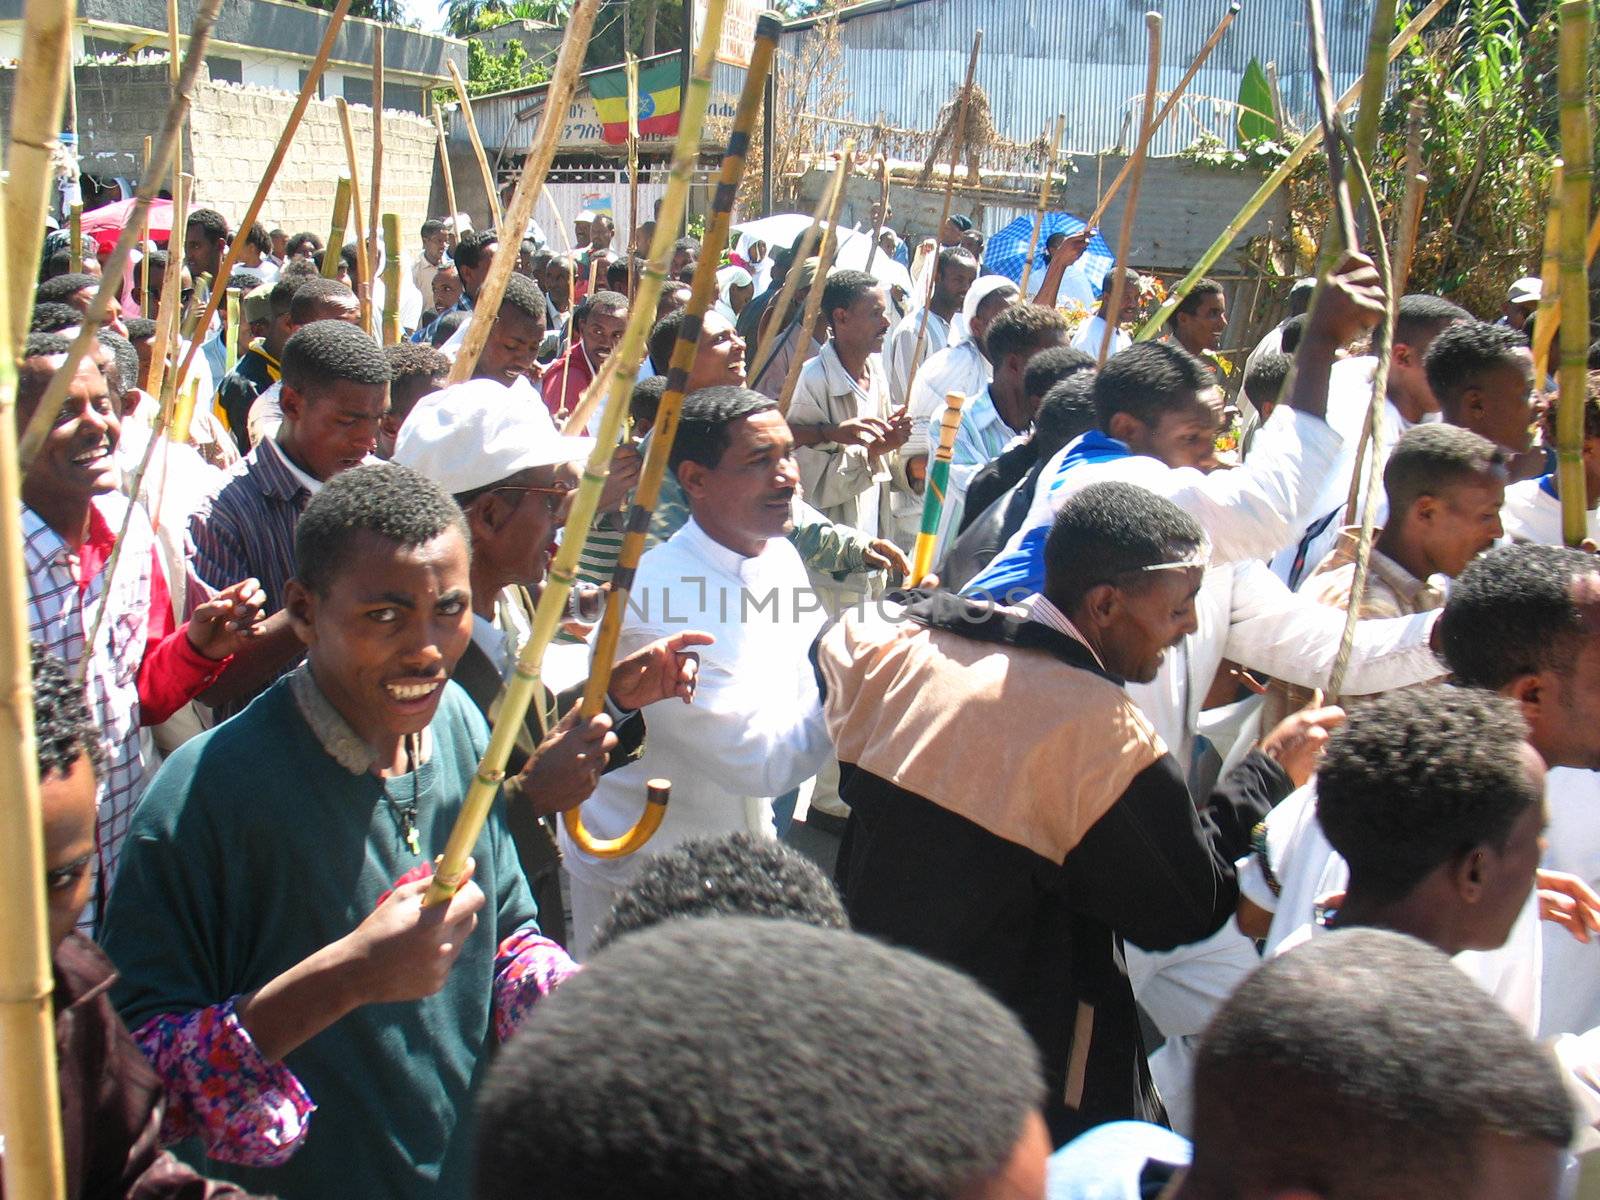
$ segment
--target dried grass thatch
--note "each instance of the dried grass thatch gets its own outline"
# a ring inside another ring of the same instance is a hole
[[[965,161],[970,182],[976,183],[980,177],[980,163],[984,154],[1000,139],[993,122],[990,102],[982,87],[974,82],[968,95],[965,88],[958,88],[956,94],[941,108],[930,147],[918,185],[925,186],[931,181],[936,163]],[[964,100],[967,112],[963,124],[962,111]],[[962,143],[954,144],[959,136]]]

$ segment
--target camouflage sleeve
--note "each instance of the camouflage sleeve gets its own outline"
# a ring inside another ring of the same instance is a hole
[[[856,529],[835,523],[818,510],[803,501],[796,501],[794,515],[794,527],[788,537],[808,567],[817,572],[843,575],[868,569],[865,554],[871,539]]]

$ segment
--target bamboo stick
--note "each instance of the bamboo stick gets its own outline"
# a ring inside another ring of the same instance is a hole
[[[227,291],[225,313],[226,331],[224,351],[224,375],[231,373],[237,362],[237,347],[240,330],[241,307],[239,289],[230,287]]]
[[[504,217],[499,198],[498,191],[475,120],[466,84],[454,62],[447,60],[446,65],[458,95],[469,139],[481,172],[483,185],[488,195],[489,210],[496,229],[500,229],[504,223]],[[551,101],[547,98],[547,115]]]
[[[759,118],[766,81],[781,31],[781,22],[769,12],[759,17],[754,42],[719,177],[690,296],[667,369],[667,388],[659,405],[648,451],[626,525],[627,530],[607,597],[606,610],[596,636],[592,664],[580,710],[588,718],[602,711],[635,570],[644,550],[650,516],[658,502],[680,416],[688,377],[694,363],[704,315],[717,300],[716,268],[728,241],[734,198],[746,170],[751,136]],[[574,810],[567,821],[569,833],[581,825]]]
[[[181,311],[181,284],[182,264],[169,253],[157,314],[156,340],[153,348],[147,390],[158,398],[164,394],[165,379],[169,369],[169,354],[172,359],[170,366],[174,372],[181,352],[178,340],[179,322]],[[188,174],[180,174],[173,194],[175,213],[186,212],[192,179]]]
[[[140,224],[140,249],[141,253],[140,278],[141,316],[150,318],[153,314],[144,311],[149,305],[149,265],[151,249],[150,225],[148,210]],[[152,138],[148,134],[143,138],[142,169],[140,182],[149,177],[152,151]],[[169,232],[169,244],[171,239]]]
[[[341,95],[335,102],[341,128],[351,180],[351,218],[353,241],[356,253],[356,276],[354,290],[359,300],[361,327],[370,334],[372,330],[371,296],[369,266],[362,214],[363,210],[358,174],[358,163],[353,129],[346,100]],[[329,251],[341,249],[330,246]]]
[[[752,382],[760,378],[770,364],[781,343],[789,310],[798,287],[800,268],[811,256],[818,243],[823,225],[835,189],[841,186],[843,163],[842,155],[830,187],[823,189],[814,208],[812,222],[804,234],[786,275],[784,285],[772,306],[772,314],[766,323],[767,332],[760,339],[756,352],[750,359],[752,366],[747,378]]]
[[[1394,261],[1395,290],[1401,295],[1405,294],[1419,234],[1422,205],[1429,180],[1423,169],[1421,142],[1424,111],[1419,97],[1409,105],[1405,161],[1406,184],[1393,241],[1396,246]]]
[[[1564,0],[1560,7],[1558,78],[1561,143],[1566,166],[1562,189],[1562,219],[1559,251],[1561,287],[1560,353],[1558,374],[1557,441],[1557,481],[1562,510],[1563,541],[1575,548],[1586,538],[1586,487],[1582,459],[1589,331],[1589,300],[1586,243],[1584,221],[1590,206],[1592,162],[1592,136],[1588,108],[1588,61],[1591,21],[1589,0]]]
[[[630,53],[625,58],[628,89],[628,130],[627,153],[629,188],[629,230],[626,250],[629,268],[629,290],[630,300],[637,286],[637,258],[634,252],[637,234],[638,202],[638,59]]]
[[[807,360],[804,350],[820,311],[827,278],[838,249],[837,216],[852,165],[855,142],[847,139],[829,208],[827,222],[824,230],[816,276],[808,294],[801,321],[800,346],[789,361],[786,375],[777,403],[780,415],[786,415],[801,370]]]
[[[372,124],[372,158],[365,258],[372,271],[370,276],[364,269],[363,274],[370,295],[376,276],[382,230],[382,210],[381,206],[383,151],[383,131],[384,43],[383,27],[380,23],[376,29],[374,46]],[[381,322],[376,326],[369,326],[369,332],[381,332]]]
[[[535,142],[526,155],[509,210],[497,225],[497,237],[505,251],[494,256],[489,273],[474,300],[474,312],[485,319],[471,321],[449,378],[452,384],[470,379],[517,260],[516,251],[550,167],[564,122],[566,111],[575,93],[582,57],[591,32],[599,0],[578,0],[569,18],[556,70],[546,92],[546,107]]]
[[[920,586],[932,569],[935,545],[944,504],[953,455],[954,444],[959,428],[962,408],[966,399],[963,393],[951,392],[946,395],[946,408],[941,417],[939,438],[928,470],[920,528],[914,544],[912,568],[907,583],[913,587]]]
[[[28,616],[29,599],[20,520],[0,523],[0,795],[0,836],[12,856],[4,937],[0,937],[0,1130],[4,1130],[3,1187],[6,1195],[34,1200],[61,1200],[66,1191],[57,1062],[42,815],[37,779]],[[16,347],[7,310],[12,294],[0,278],[0,492],[14,505],[21,494],[22,475],[16,445]],[[0,274],[12,263],[6,254],[6,222],[0,222]],[[35,220],[26,228],[41,228],[45,195],[35,192]],[[25,277],[31,288],[35,274],[31,266]]]
[[[321,273],[324,278],[335,278],[338,272],[339,252],[343,244],[352,194],[352,179],[342,175],[337,181],[329,237],[324,249]]]
[[[1030,297],[1029,286],[1034,260],[1042,233],[1044,217],[1048,207],[1054,172],[1058,163],[1065,124],[1064,113],[1058,113],[1051,143],[1051,149],[1041,187],[1035,219],[1025,260],[1020,285],[1020,293],[1025,303]]]
[[[531,633],[521,649],[486,748],[424,899],[425,906],[448,901],[459,887],[471,852],[499,792],[509,754],[523,726],[528,707],[541,688],[541,661],[562,620],[575,578],[578,560],[591,528],[612,455],[619,441],[631,387],[670,258],[671,247],[684,212],[710,90],[710,73],[727,0],[708,0],[705,37],[682,102],[672,175],[652,244],[651,261],[641,280],[641,298],[632,308],[623,339],[614,352],[635,370],[619,371],[602,417],[599,435],[586,465],[534,616]],[[536,149],[528,155],[506,218],[525,224],[548,169],[593,26],[599,0],[579,0],[570,18],[550,88]],[[475,329],[485,333],[516,255],[497,255],[479,298]],[[487,305],[482,297],[500,272],[499,291]]]
[[[1157,335],[1192,288],[1227,250],[1274,193],[1323,142],[1323,129],[1318,125],[1309,130],[1281,164],[1263,182],[1183,279],[1173,286],[1166,301],[1157,312],[1147,319],[1135,335],[1135,340],[1146,340]],[[1387,63],[1392,63],[1444,8],[1448,0],[1431,0],[1388,45]],[[1339,98],[1335,111],[1342,112],[1355,103],[1360,94],[1359,80]]]
[[[167,27],[169,50],[169,82],[176,83],[181,59],[180,49],[179,12],[177,0],[167,0]]]
[[[870,273],[877,254],[885,222],[888,218],[890,195],[890,184],[887,159],[886,154],[881,152],[878,160],[880,191],[878,217],[874,224],[872,245],[870,246],[864,270]]]
[[[351,0],[336,0],[316,56],[308,70],[295,104],[288,117],[250,205],[236,227],[247,231],[257,219],[268,193],[324,71],[335,41],[351,4]],[[179,384],[187,372],[215,313],[220,296],[214,289],[199,325],[202,336],[193,341],[179,368]],[[243,235],[234,238],[217,272],[218,278],[226,280],[246,244]]]
[[[82,238],[82,224],[83,208],[81,203],[74,203],[69,208],[70,268],[73,273],[82,273],[84,265]]]
[[[188,43],[188,52],[166,113],[149,176],[138,185],[134,209],[118,237],[97,290],[62,367],[51,380],[20,440],[19,456],[25,471],[57,417],[79,363],[95,344],[98,327],[105,321],[111,299],[120,289],[131,247],[180,136],[195,81],[222,0],[202,0]],[[182,272],[181,256],[169,252],[168,283]],[[180,204],[174,210],[174,226],[186,216],[187,208]],[[243,245],[242,237],[234,245]]]
[[[983,38],[983,30],[977,29],[974,34],[964,81],[958,104],[956,123],[952,138],[949,176],[946,185],[941,215],[937,230],[941,231],[950,217],[959,155],[965,143],[965,135],[975,80],[975,73]],[[927,291],[922,298],[922,309],[904,394],[909,400],[924,350],[932,297],[939,273],[937,246],[929,270]],[[792,394],[793,382],[787,384],[779,406],[781,411],[786,411],[788,398]],[[791,362],[791,377],[798,377]]]
[[[10,233],[7,277],[12,341],[19,346],[25,338],[31,321],[33,295],[53,180],[52,153],[60,128],[66,81],[70,68],[75,0],[25,0],[21,44],[28,48],[18,61],[12,105],[5,220]]]
[[[1535,312],[1532,345],[1535,386],[1543,391],[1547,385],[1549,353],[1560,324],[1559,310],[1561,225],[1563,221],[1564,159],[1556,158],[1552,163],[1541,267],[1541,297]]]
[[[1549,330],[1549,335],[1553,342],[1561,322],[1561,309],[1559,271],[1555,264],[1557,256],[1553,246],[1547,247],[1546,260],[1550,267],[1549,279],[1543,283],[1540,308],[1534,317],[1535,343],[1539,340],[1541,327]],[[1589,229],[1585,246],[1585,269],[1592,267],[1600,246],[1600,211],[1597,211]],[[1543,362],[1548,365],[1550,344],[1545,344]],[[1552,202],[1561,189],[1558,182],[1554,187]],[[1553,237],[1551,225],[1547,219],[1547,238]],[[1551,298],[1547,309],[1542,298],[1547,295]],[[1539,386],[1543,387],[1544,379],[1536,375]]]
[[[436,130],[438,150],[449,215],[447,240],[453,258],[457,238],[456,221],[457,205],[452,173],[449,158],[447,141],[438,109],[433,107],[432,116]],[[431,297],[424,297],[425,301],[431,302]]]
[[[1104,327],[1097,355],[1098,366],[1103,366],[1108,356],[1117,325],[1126,284],[1124,267],[1130,250],[1132,230],[1136,216],[1148,146],[1153,132],[1153,109],[1160,68],[1162,32],[1162,18],[1158,12],[1150,11],[1145,14],[1148,41],[1147,54],[1147,75],[1143,110],[1144,123],[1139,142],[1131,159],[1131,182],[1120,225],[1116,253],[1117,270],[1112,275],[1113,283],[1105,310]]]
[[[1149,142],[1183,97],[1189,84],[1220,41],[1240,11],[1240,2],[1234,0],[1198,52],[1152,121],[1149,120],[1149,109],[1145,110],[1146,123],[1143,128],[1139,142],[1097,204],[1086,223],[1086,227],[1092,230],[1099,224],[1112,201],[1134,169],[1133,164],[1147,154]]]
[[[385,293],[382,317],[382,339],[385,346],[397,344],[400,339],[399,301],[402,284],[401,239],[399,215],[394,213],[384,213],[381,218],[385,247]]]

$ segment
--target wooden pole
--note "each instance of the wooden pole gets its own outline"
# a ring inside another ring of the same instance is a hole
[[[73,273],[81,273],[84,266],[82,242],[82,227],[83,207],[81,203],[73,203],[69,208],[70,268]]]
[[[227,288],[225,313],[227,334],[224,349],[224,375],[230,374],[234,370],[237,360],[237,347],[240,330],[241,308],[239,288]]]
[[[369,265],[362,215],[363,209],[358,177],[358,163],[353,128],[346,100],[342,96],[335,99],[351,179],[351,224],[357,262],[356,269],[357,278],[354,289],[359,301],[361,327],[371,334],[372,328],[371,295]],[[342,249],[330,246],[327,251]]]
[[[705,41],[696,58],[696,71],[683,95],[671,180],[652,242],[651,261],[641,279],[639,302],[632,306],[623,339],[613,354],[623,358],[602,417],[594,451],[588,460],[534,616],[530,635],[521,649],[486,748],[424,899],[425,906],[448,901],[459,887],[470,855],[499,791],[509,753],[522,730],[527,708],[541,688],[541,661],[560,624],[575,580],[578,560],[589,533],[613,453],[619,441],[633,382],[686,203],[691,178],[699,153],[701,131],[710,91],[710,76],[727,0],[708,0]],[[525,224],[546,172],[592,29],[599,0],[579,0],[569,22],[550,89],[537,149],[528,155],[507,216],[508,222]],[[514,264],[515,254],[497,255],[477,304],[480,318],[488,318],[500,299],[486,306],[481,298],[501,266]],[[489,319],[473,322],[486,333]]]
[[[396,344],[400,339],[399,301],[402,284],[401,241],[399,215],[394,213],[383,213],[381,218],[385,247],[385,293],[382,317],[382,339],[385,346]]]
[[[156,340],[153,348],[147,390],[158,398],[165,394],[165,380],[169,370],[169,355],[173,358],[170,367],[174,372],[181,352],[178,340],[179,324],[181,313],[181,282],[182,264],[169,253],[168,264],[163,277],[163,285],[157,308]],[[186,211],[192,177],[180,173],[173,195],[174,213]]]
[[[1591,22],[1589,0],[1564,0],[1560,7],[1558,79],[1561,143],[1566,166],[1562,189],[1562,215],[1559,252],[1561,286],[1560,351],[1558,376],[1557,437],[1557,481],[1562,510],[1563,541],[1575,548],[1587,537],[1587,499],[1582,457],[1590,316],[1585,226],[1590,203],[1592,163],[1592,137],[1588,108],[1588,62]]]
[[[854,140],[846,140],[839,170],[836,175],[821,245],[817,273],[808,294],[801,321],[800,346],[791,358],[777,403],[780,414],[786,415],[801,370],[806,360],[805,347],[817,320],[828,275],[837,252],[837,216],[852,165],[855,145]]]
[[[18,62],[12,102],[5,222],[10,232],[7,276],[12,342],[21,346],[31,323],[32,303],[54,176],[51,160],[60,129],[67,76],[70,70],[75,0],[25,0],[21,45],[28,49]]]
[[[451,384],[469,379],[487,339],[508,280],[516,265],[518,246],[553,159],[568,108],[575,93],[584,50],[588,43],[599,0],[578,0],[570,16],[555,72],[547,89],[545,110],[534,145],[528,149],[510,207],[497,226],[497,234],[504,251],[494,256],[490,271],[473,303],[477,318],[470,323],[450,376]]]
[[[950,217],[959,155],[964,146],[977,62],[983,39],[983,29],[975,31],[957,111],[956,123],[952,137],[949,175],[946,184],[940,220],[936,230],[941,230]],[[927,292],[922,297],[922,309],[905,389],[906,398],[910,398],[924,349],[932,296],[938,277],[938,248],[929,269]],[[792,382],[786,388],[779,407],[786,410],[788,397],[792,391]]]
[[[1131,182],[1120,225],[1116,253],[1117,268],[1112,275],[1113,282],[1105,311],[1104,327],[1097,355],[1098,366],[1103,366],[1107,360],[1121,310],[1121,304],[1126,286],[1125,265],[1130,250],[1132,231],[1136,216],[1148,146],[1154,131],[1154,107],[1160,67],[1162,18],[1158,12],[1150,11],[1145,14],[1147,33],[1147,78],[1142,110],[1143,124],[1139,141],[1129,161]]]
[[[1421,98],[1412,101],[1409,107],[1405,161],[1406,185],[1395,231],[1392,239],[1396,247],[1394,258],[1395,289],[1401,296],[1405,294],[1419,234],[1421,212],[1429,177],[1424,173],[1421,144],[1424,112]]]
[[[315,93],[352,0],[337,0],[317,53],[308,71],[297,100],[285,123],[252,201],[236,227],[247,231],[257,219],[266,197],[287,153],[311,98]],[[200,346],[220,300],[220,292],[214,288],[199,325],[200,335],[191,344],[179,368],[180,386]],[[245,238],[235,237],[217,272],[218,278],[225,281],[243,250]]]
[[[637,235],[638,219],[638,59],[630,53],[626,57],[626,67],[628,110],[628,140],[627,145],[629,188],[629,228],[627,246],[630,302],[637,285],[637,260],[634,250]],[[628,6],[624,5],[624,16],[628,11]]]
[[[1210,55],[1238,14],[1241,6],[1238,0],[1233,1],[1151,122],[1148,108],[1145,113],[1148,122],[1143,126],[1139,142],[1100,199],[1087,221],[1087,227],[1092,230],[1099,224],[1110,204],[1134,169],[1134,163],[1143,159],[1147,152],[1150,140],[1175,108],[1185,93],[1189,84]]]
[[[1532,348],[1535,386],[1544,391],[1547,383],[1549,355],[1560,324],[1559,310],[1561,229],[1564,217],[1563,197],[1565,168],[1563,159],[1557,158],[1552,161],[1541,267],[1541,297],[1535,312]]]
[[[65,1193],[51,957],[42,816],[38,787],[32,695],[29,607],[21,521],[0,521],[0,752],[0,835],[12,858],[0,952],[0,1130],[4,1130],[3,1184],[6,1195],[41,1200],[61,1200]],[[12,291],[0,285],[0,492],[15,506],[23,482],[16,442],[16,345],[7,311]],[[32,229],[42,229],[47,194],[35,191]],[[0,274],[14,261],[5,256],[8,222],[0,222]],[[30,289],[36,276],[31,266],[25,277]]]
[[[932,569],[936,541],[947,490],[955,439],[959,429],[962,408],[966,398],[963,393],[951,392],[946,395],[946,408],[941,417],[939,436],[926,481],[920,528],[914,544],[912,569],[908,580],[909,586],[920,586]]]
[[[761,338],[755,354],[750,359],[752,367],[747,378],[753,381],[760,378],[776,353],[785,330],[784,325],[797,290],[800,268],[811,256],[818,243],[826,214],[830,209],[834,192],[842,185],[844,161],[841,155],[831,186],[823,189],[814,208],[812,221],[802,238],[785,278],[784,285],[772,306],[772,316],[766,323],[767,333]],[[816,282],[821,283],[820,275]]]
[[[343,244],[352,195],[353,182],[349,176],[342,176],[337,180],[333,212],[328,240],[324,249],[321,273],[324,278],[335,278],[338,272],[339,252]]]
[[[1019,290],[1024,303],[1030,299],[1029,286],[1034,258],[1041,238],[1043,221],[1048,207],[1054,172],[1058,163],[1062,139],[1064,135],[1065,121],[1064,114],[1058,113],[1051,142],[1051,147],[1042,184],[1034,223],[1026,256]]]
[[[1144,322],[1135,335],[1135,340],[1146,340],[1158,334],[1172,314],[1194,286],[1227,250],[1276,191],[1323,142],[1323,129],[1318,125],[1309,130],[1281,164],[1268,176],[1181,281],[1175,284],[1161,308]],[[1385,63],[1392,63],[1444,8],[1448,0],[1430,0],[1426,7],[1421,10],[1389,44]],[[1339,98],[1335,111],[1342,112],[1355,103],[1360,94],[1359,80]]]
[[[141,181],[136,193],[135,208],[118,237],[94,297],[69,350],[63,368],[55,373],[20,440],[19,456],[25,471],[54,423],[81,360],[95,344],[98,327],[105,321],[110,302],[119,290],[131,248],[180,135],[209,36],[222,0],[202,0],[188,43],[188,52],[166,113],[148,178]],[[177,279],[182,270],[181,255],[169,254],[167,283]],[[174,209],[174,227],[180,231],[188,209],[180,202]],[[213,292],[213,308],[221,295]],[[234,245],[242,248],[242,237]]]
[[[144,311],[150,306],[149,293],[149,265],[151,249],[150,225],[148,210],[140,224],[140,249],[141,253],[140,278],[141,317],[153,317],[152,313]],[[151,175],[152,138],[147,135],[143,138],[141,184]],[[169,232],[169,246],[172,239]]]
[[[365,259],[372,273],[362,272],[369,294],[368,305],[370,311],[371,303],[370,298],[380,257],[382,211],[381,204],[383,153],[384,45],[383,26],[378,24],[374,44],[372,124],[372,160],[368,203],[369,207]],[[369,324],[369,332],[378,332],[376,328]]]
[[[457,205],[447,141],[439,111],[436,106],[432,111],[432,117],[436,129],[438,150],[447,204],[450,210],[447,237],[450,250],[453,256],[457,237],[456,222]],[[425,297],[425,302],[431,302],[431,298]]]
[[[869,248],[865,269],[870,274],[876,256],[879,252],[879,245],[889,209],[890,191],[890,182],[886,152],[880,152],[878,163],[879,171],[880,193],[878,217],[874,224],[872,244]]]
[[[500,229],[505,222],[493,173],[489,165],[484,147],[476,125],[466,84],[453,61],[446,60],[446,65],[458,95],[469,139],[481,172],[483,185],[488,195],[489,210],[496,229]],[[547,98],[546,123],[549,117],[551,99]]]

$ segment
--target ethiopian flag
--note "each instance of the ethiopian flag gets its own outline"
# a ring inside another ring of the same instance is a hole
[[[676,135],[679,125],[680,91],[680,62],[674,57],[639,69],[638,117],[640,134]],[[592,77],[590,89],[603,130],[603,141],[612,144],[626,143],[628,133],[628,89],[626,68],[619,69]]]

